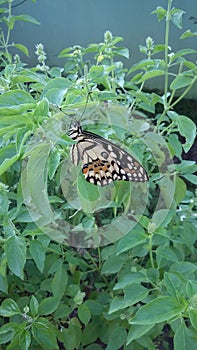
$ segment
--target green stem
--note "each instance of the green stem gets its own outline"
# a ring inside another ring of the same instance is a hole
[[[165,36],[165,60],[166,72],[165,76],[164,91],[164,109],[166,110],[168,107],[167,97],[168,89],[168,52],[169,40],[169,36],[170,22],[171,14],[170,16],[172,0],[168,0],[168,5],[166,17],[166,21]]]
[[[151,265],[152,268],[155,268],[154,263],[153,255],[152,244],[152,240],[153,236],[151,233],[149,236],[149,253]]]

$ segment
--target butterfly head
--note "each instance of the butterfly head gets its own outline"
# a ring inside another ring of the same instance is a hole
[[[73,126],[71,126],[68,133],[69,137],[73,139],[74,140],[76,140],[79,136],[80,135],[82,134],[82,129],[81,125],[79,121],[78,121],[76,122],[75,122]]]

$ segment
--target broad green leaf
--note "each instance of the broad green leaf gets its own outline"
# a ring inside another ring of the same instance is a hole
[[[106,350],[119,350],[124,344],[126,340],[127,334],[126,330],[124,328],[117,325],[116,324],[110,332],[108,341],[107,345]]]
[[[156,229],[160,226],[162,225],[163,227],[165,226],[171,221],[172,217],[171,212],[167,209],[162,209],[155,211],[153,214],[152,219],[152,223],[156,224],[155,225],[155,229]]]
[[[161,192],[161,203],[163,199],[166,208],[170,208],[174,199],[175,188],[175,184],[173,179],[168,175],[164,175],[161,179],[158,180],[158,184]]]
[[[53,294],[55,298],[61,299],[65,292],[67,285],[68,281],[68,277],[67,272],[63,264],[62,264],[56,272],[55,271],[54,277],[52,281],[52,288]]]
[[[104,263],[102,267],[101,273],[104,274],[108,274],[117,273],[121,269],[123,265],[123,261],[121,257],[115,256],[111,256],[113,257],[109,257]]]
[[[14,16],[16,20],[27,22],[39,25],[40,24],[36,19],[29,15],[25,14],[20,14],[22,15]]]
[[[164,277],[164,284],[169,295],[174,297],[176,298],[181,295],[184,295],[185,293],[186,280],[183,277],[180,273],[176,272],[165,272]]]
[[[186,141],[184,145],[183,143],[183,147],[185,151],[187,153],[193,144],[196,136],[196,126],[194,122],[189,118],[183,115],[178,115],[176,119],[176,121],[180,134],[186,138]]]
[[[27,56],[29,56],[29,53],[27,47],[21,44],[13,44],[13,46],[22,52]]]
[[[35,318],[36,315],[37,317],[38,311],[39,304],[37,298],[33,295],[30,300],[30,310],[32,314]]]
[[[31,95],[25,91],[21,90],[10,90],[1,95],[0,96],[0,115],[14,115],[25,112],[29,109],[34,109],[36,105],[36,103]]]
[[[83,175],[80,173],[78,177],[77,188],[78,188],[78,192],[82,200],[84,199],[85,201],[94,202],[98,200],[100,196],[100,194],[97,186],[94,185],[90,183],[85,180]]]
[[[40,344],[43,349],[58,350],[59,348],[57,344],[56,336],[54,330],[50,324],[51,323],[46,324],[46,320],[44,323],[44,320],[40,319],[37,320],[37,321],[32,324],[32,334],[34,339]]]
[[[89,323],[91,316],[90,310],[89,309],[86,304],[81,304],[78,308],[78,316],[81,322],[86,325]]]
[[[170,85],[170,89],[175,90],[183,88],[188,86],[192,84],[194,78],[189,76],[184,73],[183,74],[179,74],[172,82]]]
[[[139,80],[139,84],[141,82],[144,82],[152,78],[165,75],[165,71],[163,70],[162,70],[156,69],[158,70],[153,70],[149,71],[144,74],[143,75]]]
[[[85,301],[84,303],[88,308],[90,311],[92,315],[97,316],[95,315],[100,315],[102,314],[104,310],[104,306],[98,302],[94,300],[88,299],[90,300]]]
[[[48,315],[54,312],[57,308],[59,304],[59,300],[57,298],[53,297],[49,297],[47,298],[42,300],[39,305],[38,309],[38,313],[42,315]]]
[[[117,311],[124,309],[126,307],[125,304],[125,300],[122,298],[118,297],[114,296],[116,297],[113,297],[113,299],[110,305],[110,307],[108,313],[111,314]]]
[[[0,344],[4,344],[8,342],[12,339],[15,332],[15,323],[13,326],[13,323],[9,322],[10,323],[3,324],[0,328]]]
[[[10,236],[5,243],[5,251],[9,268],[15,275],[22,279],[23,279],[24,275],[24,271],[23,271],[26,260],[26,245],[25,240],[21,235],[20,237],[16,236]]]
[[[8,294],[8,285],[7,276],[2,276],[0,273],[0,291],[6,294]]]
[[[117,245],[117,254],[120,254],[126,251],[143,243],[146,242],[147,238],[147,234],[146,236],[144,229],[141,226],[137,225],[135,227],[122,238],[120,240]]]
[[[166,17],[167,13],[167,11],[161,6],[159,6],[155,9],[157,10],[152,11],[152,14],[156,14],[158,19],[158,21],[160,21]]]
[[[21,327],[21,331],[19,335],[17,332],[17,334],[19,337],[19,345],[21,350],[23,349],[24,350],[28,350],[30,349],[31,339],[31,335],[30,331],[22,328]]]
[[[197,36],[197,32],[191,32],[190,30],[186,30],[181,36],[180,39],[191,38],[189,37]]]
[[[101,323],[102,325],[101,321],[97,320],[98,321],[93,321],[86,326],[83,332],[82,343],[83,346],[87,345],[94,342],[95,340],[99,338]]]
[[[37,267],[41,273],[43,272],[45,261],[45,253],[46,255],[45,249],[39,241],[40,240],[31,240],[30,243],[30,253]]]
[[[46,84],[42,96],[47,98],[49,102],[55,105],[59,105],[58,106],[62,104],[63,98],[67,91],[69,87],[71,87],[72,84],[70,80],[66,78],[60,77],[52,79]]]
[[[177,271],[186,276],[190,275],[190,274],[195,272],[196,270],[196,264],[191,263],[191,262],[186,261],[183,261],[179,262],[175,262],[175,263],[171,265],[170,270],[173,271]]]
[[[60,152],[57,150],[55,150],[51,152],[49,156],[49,160],[48,164],[49,170],[48,168],[49,174],[49,179],[51,180],[54,176],[57,169],[59,165],[61,156]]]
[[[185,174],[183,175],[182,175],[185,179],[194,184],[197,185],[197,176],[193,174]]]
[[[189,317],[192,325],[197,331],[197,310],[195,309],[193,309],[189,311]]]
[[[153,300],[140,308],[134,317],[130,322],[131,324],[146,325],[151,325],[172,319],[177,316],[181,314],[184,310],[185,306],[181,305],[177,300],[178,299],[168,296],[162,296]]]
[[[40,117],[45,118],[43,117],[48,117],[49,109],[49,103],[47,99],[45,98],[42,99],[42,100],[38,102],[36,107],[34,111],[34,118],[39,120],[37,121],[39,121]]]
[[[113,299],[110,305],[109,314],[130,306],[139,302],[146,298],[149,293],[149,290],[141,285],[142,284],[133,283],[133,284],[126,286],[124,290],[124,299],[114,298]]]
[[[5,159],[0,166],[0,175],[2,175],[4,173],[19,159],[20,155],[18,154],[14,155],[13,157]]]
[[[172,22],[177,28],[182,29],[182,17],[185,12],[186,11],[181,11],[183,10],[173,8],[171,12],[171,20]]]
[[[130,329],[128,334],[127,339],[126,345],[127,345],[132,341],[136,339],[142,338],[141,337],[151,330],[151,327],[152,329],[154,325],[132,325]]]
[[[9,298],[7,299],[6,299],[1,303],[0,310],[0,315],[3,317],[9,317],[13,316],[17,314],[21,314],[21,312],[17,304],[13,299]]]
[[[22,180],[21,184],[24,198],[26,200],[31,201],[32,205],[28,209],[30,215],[34,221],[36,221],[37,225],[45,225],[50,222],[54,221],[54,215],[51,209],[49,202],[47,191],[47,178],[46,174],[47,170],[47,163],[48,157],[50,150],[50,145],[44,142],[38,144],[30,153],[27,165],[24,169],[22,173]]]
[[[178,204],[185,198],[187,187],[184,181],[178,176],[176,176],[176,183],[175,192],[174,196],[177,204]]]
[[[124,298],[126,307],[137,303],[137,302],[141,301],[147,297],[149,293],[149,290],[141,285],[142,284],[133,284],[125,287],[124,294],[125,294]]]
[[[145,275],[143,273],[139,272],[132,272],[124,274],[119,278],[119,279],[117,283],[115,285],[113,289],[116,290],[120,289],[124,289],[125,287],[134,283],[149,282],[149,281]]]
[[[178,258],[174,250],[173,251],[173,247],[165,246],[159,246],[156,250],[156,256],[158,263],[161,258],[167,260],[169,263],[169,261],[173,262],[177,262],[178,260]]]
[[[174,350],[188,350],[188,349],[192,350],[196,350],[197,338],[196,332],[193,331],[186,327],[184,322],[182,322],[180,326],[176,329],[174,339]]]
[[[63,342],[65,346],[66,350],[72,350],[79,349],[82,337],[82,333],[80,328],[79,326],[74,324],[70,324],[68,329],[64,328],[63,329],[62,333],[63,337]]]

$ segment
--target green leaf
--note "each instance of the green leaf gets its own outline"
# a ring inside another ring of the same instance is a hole
[[[117,245],[117,255],[139,245],[143,243],[147,240],[147,236],[144,231],[144,230],[141,226],[137,225],[135,227],[122,238],[119,241]]]
[[[192,350],[196,350],[197,338],[197,336],[195,332],[186,327],[184,322],[183,321],[177,329],[176,328],[174,339],[174,350],[188,350],[188,349]]]
[[[41,303],[39,305],[38,309],[38,313],[42,315],[48,315],[53,313],[57,308],[59,304],[59,299],[58,299],[54,297],[49,297],[45,299],[42,299]]]
[[[166,246],[159,246],[156,250],[156,254],[157,260],[158,262],[161,258],[167,260],[169,263],[169,261],[173,262],[177,262],[178,260],[178,258],[172,247]]]
[[[32,206],[28,209],[30,215],[34,221],[36,221],[37,225],[45,225],[50,222],[54,221],[54,215],[51,209],[49,202],[47,191],[47,176],[46,178],[48,156],[50,151],[50,145],[44,142],[42,142],[35,146],[29,155],[28,162],[22,173],[22,181],[21,183],[24,199],[32,202]]]
[[[126,340],[127,334],[126,330],[124,328],[117,325],[116,324],[110,332],[108,341],[107,345],[106,350],[118,350],[122,347]]]
[[[67,285],[68,281],[68,277],[67,272],[63,264],[61,264],[61,265],[56,272],[55,271],[54,277],[52,281],[52,288],[53,294],[55,298],[61,299],[65,292]]]
[[[43,91],[43,96],[47,98],[49,102],[55,105],[61,105],[64,97],[69,87],[71,87],[72,84],[70,80],[66,78],[60,77],[52,79],[46,84],[46,85]]]
[[[36,19],[29,15],[25,14],[20,14],[22,15],[14,16],[16,20],[27,22],[39,25],[40,24]]]
[[[189,37],[197,36],[197,32],[192,32],[189,30],[185,31],[181,36],[180,39],[191,38]]]
[[[152,78],[165,75],[165,71],[164,70],[160,70],[158,69],[156,70],[152,70],[148,72],[147,72],[144,74],[143,75],[139,80],[138,83],[147,81],[148,80]]]
[[[54,176],[57,169],[59,165],[61,157],[61,155],[59,151],[60,150],[55,150],[51,152],[49,156],[49,163],[48,161],[49,170],[48,168],[49,174],[49,179],[51,180]]]
[[[137,302],[141,301],[147,297],[149,293],[149,290],[141,285],[142,284],[135,284],[134,282],[134,284],[126,286],[124,292],[125,296],[124,298],[126,307],[137,303]]]
[[[123,261],[121,257],[115,256],[111,256],[113,257],[109,257],[104,263],[102,267],[101,273],[104,274],[108,274],[117,273],[121,269],[123,265]]]
[[[7,278],[6,276],[2,276],[0,273],[0,291],[6,294],[8,294],[8,283]]]
[[[4,173],[19,159],[20,155],[18,154],[14,155],[14,156],[10,158],[6,158],[2,163],[0,166],[0,175],[2,175]],[[5,146],[2,150],[3,151],[5,150]],[[8,146],[10,146],[9,144]]]
[[[25,240],[23,237],[13,236],[8,238],[5,244],[5,251],[9,268],[15,275],[22,279],[23,279],[24,275],[23,271],[26,260],[26,245]]]
[[[183,175],[182,175],[186,180],[196,185],[197,185],[197,176],[192,174],[185,174]],[[186,188],[186,185],[185,186]]]
[[[34,317],[38,315],[38,310],[39,304],[37,298],[33,295],[30,300],[30,310],[32,314]]]
[[[89,308],[86,306],[88,305],[82,304],[78,307],[78,316],[81,322],[85,324],[86,326],[89,322],[91,317],[91,314]]]
[[[179,204],[184,198],[186,194],[187,187],[184,181],[178,176],[176,176],[176,183],[175,192],[174,196],[177,204]],[[194,174],[193,176],[195,176]]]
[[[165,272],[164,277],[164,284],[169,295],[172,296],[176,298],[181,295],[184,295],[185,293],[185,289],[186,281],[180,273],[176,272]]]
[[[5,324],[0,327],[0,344],[4,344],[10,341],[13,337],[15,330],[15,324],[13,325],[14,324],[10,322],[6,324]]]
[[[29,53],[27,47],[21,44],[13,44],[13,46],[22,52],[27,56],[29,56]]]
[[[132,272],[125,274],[120,277],[118,282],[115,285],[113,289],[116,290],[120,289],[124,289],[127,286],[134,283],[149,282],[149,281],[145,275],[143,273],[139,272]]]
[[[23,113],[29,109],[34,109],[36,105],[36,103],[33,98],[30,94],[22,90],[19,90],[15,89],[17,90],[12,90],[8,91],[1,95],[0,96],[0,115],[10,115]]]
[[[109,314],[128,307],[141,301],[145,298],[146,298],[149,293],[149,290],[139,284],[135,283],[132,284],[127,286],[126,285],[124,292],[124,299],[113,298],[113,299],[110,305]]]
[[[17,314],[21,314],[21,312],[17,304],[13,299],[9,298],[7,299],[6,299],[1,303],[0,310],[0,315],[3,317],[11,317]]]
[[[93,321],[86,326],[83,332],[82,343],[83,346],[87,345],[94,342],[97,338],[99,338],[101,323],[101,321],[97,320],[98,321]]]
[[[189,118],[183,115],[177,115],[176,120],[176,121],[180,134],[186,138],[186,141],[184,145],[183,143],[183,147],[185,151],[187,153],[193,144],[196,136],[196,126],[194,122]]]
[[[45,260],[45,253],[46,255],[45,249],[39,241],[40,240],[31,240],[30,243],[30,253],[37,267],[41,273],[43,272]]]
[[[157,10],[152,11],[152,14],[156,14],[158,19],[158,21],[160,21],[166,17],[167,13],[167,12],[163,7],[159,6],[155,9]]]
[[[68,329],[64,328],[63,329],[63,333],[62,331],[63,336],[63,340],[65,347],[66,350],[72,350],[79,349],[80,347],[81,340],[82,338],[82,334],[81,330],[78,325],[72,324],[70,324]]]
[[[19,343],[20,349],[27,350],[31,349],[30,348],[31,340],[31,332],[30,334],[29,330],[23,329],[22,328],[20,334],[17,333],[17,334],[19,337]],[[16,347],[15,348],[16,350]]]
[[[182,17],[185,12],[186,11],[181,11],[183,10],[173,8],[172,10],[171,17],[172,22],[177,28],[182,29]]]
[[[46,98],[42,98],[42,100],[38,102],[33,114],[35,119],[37,119],[41,117],[43,120],[44,116],[45,118],[48,117],[49,109],[49,103],[47,99]]]
[[[46,320],[40,319],[37,320],[37,321],[32,324],[32,334],[35,340],[40,344],[43,349],[47,350],[49,349],[54,350],[58,350],[59,348],[57,344],[56,336],[54,331],[51,326],[49,322],[46,322]]]
[[[172,219],[171,212],[167,209],[162,209],[158,210],[153,213],[152,220],[151,220],[152,222],[155,226],[155,230],[160,226],[162,225],[163,227],[167,225],[171,220]]]
[[[181,315],[181,313],[185,311],[184,310],[185,306],[181,305],[177,300],[178,299],[168,296],[160,296],[162,297],[158,297],[140,308],[130,323],[132,324],[145,325],[151,325],[172,319],[177,316]]]
[[[189,76],[184,73],[183,74],[179,74],[172,82],[170,85],[170,89],[175,90],[183,88],[188,86],[192,84],[194,78]]]
[[[192,325],[197,331],[197,310],[195,309],[193,309],[189,311],[189,317]]]
[[[134,340],[137,339],[141,338],[142,336],[149,332],[149,329],[150,331],[152,327],[153,329],[153,325],[132,325],[132,326],[129,331],[127,338],[127,340],[126,345],[127,345]]]

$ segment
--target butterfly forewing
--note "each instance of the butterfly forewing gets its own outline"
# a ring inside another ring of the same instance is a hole
[[[147,174],[144,168],[128,153],[111,142],[93,133],[82,130],[81,125],[77,123],[76,127],[70,130],[69,135],[74,141],[75,139],[77,143],[72,146],[71,151],[71,159],[74,165],[78,164],[81,159],[82,163],[82,171],[87,181],[96,185],[104,186],[109,184],[110,182],[119,180],[139,182],[144,182],[148,180]]]

